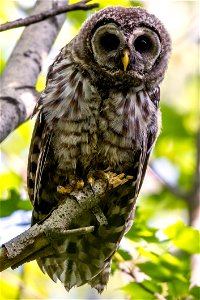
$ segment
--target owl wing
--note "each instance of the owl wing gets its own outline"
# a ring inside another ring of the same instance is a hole
[[[51,143],[52,134],[46,123],[42,112],[40,112],[37,117],[35,126],[30,147],[28,162],[27,183],[28,193],[31,201],[34,207],[33,214],[33,218],[32,222],[34,223],[44,218],[57,204],[55,196],[57,185],[53,177],[54,174],[48,170],[55,170],[56,163],[53,152],[52,148]]]
[[[146,139],[144,139],[143,144],[143,146],[141,150],[140,161],[140,167],[138,171],[138,176],[137,194],[138,194],[141,188],[145,175],[149,159],[151,153],[158,135],[159,129],[160,128],[155,127],[154,130],[149,131],[147,134]],[[148,94],[156,109],[157,111],[159,107],[160,97],[160,89],[158,86],[148,92]]]
[[[41,113],[37,116],[37,117],[30,147],[28,162],[28,175],[27,179],[28,185],[28,191],[30,199],[33,204],[34,205],[38,195],[38,189],[40,185],[41,177],[44,167],[46,158],[48,153],[50,141],[51,139],[51,134],[48,129],[46,125],[43,117]]]
[[[138,171],[138,183],[137,194],[139,193],[143,183],[147,168],[150,155],[157,137],[157,134],[155,133],[150,133],[147,138],[147,140],[143,146],[143,148],[141,154],[141,158],[140,156],[141,162],[140,167]]]
[[[29,152],[28,164],[27,181],[28,193],[31,201],[34,207],[33,216],[33,223],[44,218],[57,204],[56,194],[58,182],[64,178],[56,173],[57,165],[57,161],[54,154],[54,150],[52,144],[53,129],[47,124],[46,117],[52,115],[53,119],[57,116],[53,114],[57,107],[53,103],[63,103],[63,101],[57,101],[59,94],[56,94],[54,89],[63,77],[62,72],[67,72],[68,76],[65,76],[65,82],[67,83],[71,74],[67,69],[71,64],[69,57],[68,45],[61,50],[61,51],[56,58],[53,64],[49,68],[47,76],[46,88],[43,92],[33,112],[33,115],[38,114],[36,121]],[[59,85],[57,89],[60,92],[64,90]]]

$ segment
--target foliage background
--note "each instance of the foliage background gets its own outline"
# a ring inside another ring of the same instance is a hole
[[[36,263],[32,262],[15,270],[7,270],[2,273],[1,282],[1,299],[116,299],[199,299],[199,290],[197,286],[190,287],[191,280],[197,282],[191,268],[191,255],[199,251],[199,233],[190,225],[195,225],[190,212],[193,191],[198,178],[196,173],[197,153],[196,140],[199,114],[198,107],[199,66],[198,29],[200,18],[198,11],[198,1],[131,1],[121,0],[116,3],[123,6],[137,5],[143,6],[160,18],[168,29],[172,37],[173,49],[170,64],[164,81],[161,87],[161,107],[163,118],[163,128],[151,158],[152,169],[148,169],[144,184],[137,203],[137,210],[133,227],[122,241],[120,249],[115,257],[112,269],[113,275],[110,280],[107,289],[101,296],[86,286],[71,290],[68,294],[60,283],[56,285],[40,271]],[[30,120],[22,125],[3,142],[1,148],[1,168],[0,172],[1,192],[1,243],[5,242],[26,229],[30,226],[31,209],[26,190],[26,168],[28,151],[34,120]],[[45,77],[48,66],[52,63],[60,48],[70,41],[77,32],[85,18],[92,12],[71,12],[68,17],[46,61],[37,83],[38,92],[45,88]],[[0,13],[1,23],[28,15],[35,1],[31,0],[11,1],[2,0],[0,4]],[[2,72],[17,40],[20,36],[22,29],[14,29],[0,34],[1,44],[0,67]],[[116,5],[115,1],[104,1],[99,1],[101,8],[108,5]]]

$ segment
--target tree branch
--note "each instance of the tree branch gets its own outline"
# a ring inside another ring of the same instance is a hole
[[[44,11],[40,13],[32,15],[22,19],[22,18],[9,22],[0,25],[0,32],[7,30],[24,26],[28,26],[28,25],[37,23],[45,20],[48,18],[53,17],[60,14],[70,12],[68,11],[85,10],[89,10],[95,8],[99,6],[97,3],[86,5],[86,3],[92,0],[87,0],[87,1],[83,1],[75,3],[76,4],[68,5],[68,4],[57,7],[54,7],[46,11]]]
[[[24,263],[41,257],[50,255],[54,253],[53,244],[51,244],[52,236],[54,241],[62,239],[62,235],[87,234],[94,230],[94,226],[90,226],[90,215],[94,215],[100,227],[106,225],[107,220],[100,207],[108,201],[114,201],[120,197],[127,197],[132,198],[131,196],[135,189],[134,185],[132,186],[129,181],[128,183],[124,183],[116,188],[108,190],[106,181],[101,179],[95,181],[93,189],[88,185],[81,190],[75,191],[66,197],[62,203],[54,210],[49,215],[43,222],[36,224],[26,231],[3,245],[0,249],[0,271],[2,271],[9,267],[15,268]],[[75,224],[76,220],[80,219],[84,216],[88,216],[88,227],[73,229],[73,224]]]
[[[30,117],[39,95],[39,94],[35,89],[36,82],[43,63],[47,56],[62,26],[65,20],[65,14],[62,15],[51,17],[41,23],[32,24],[24,30],[7,64],[2,76],[0,86],[1,86],[0,93],[0,142],[4,140],[8,135],[12,131]],[[57,4],[55,9],[68,4],[68,0],[59,1],[59,0],[54,1],[38,0],[33,10],[33,14],[36,15],[45,11],[52,10],[52,3]],[[82,8],[84,6],[87,1],[83,1]]]

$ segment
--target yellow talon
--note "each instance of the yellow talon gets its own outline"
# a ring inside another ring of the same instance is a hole
[[[60,185],[57,187],[57,192],[61,194],[69,194],[73,191],[73,187],[69,185],[68,185],[65,187],[64,187]]]
[[[117,174],[113,172],[109,171],[108,172],[99,170],[97,171],[93,171],[89,172],[87,182],[93,187],[95,183],[95,180],[101,179],[106,181],[108,185],[109,190],[110,189],[118,187],[120,185],[122,185],[128,181],[133,179],[133,176],[127,175],[127,176],[123,173]]]
[[[117,175],[117,174],[112,172],[108,172],[109,180],[109,187],[111,188],[115,188],[119,186],[120,185],[122,185],[128,181],[133,179],[133,176],[127,175],[126,177],[124,173],[122,173]]]
[[[91,175],[89,178],[88,176],[88,180],[87,180],[90,185],[93,186],[94,186],[95,180]]]
[[[81,189],[84,187],[84,182],[81,178],[81,180],[78,180],[76,183],[76,184],[75,188],[80,190]]]
[[[94,186],[95,182],[95,180],[100,179],[104,180],[109,181],[109,176],[106,172],[99,170],[95,171],[90,171],[87,177],[87,181],[91,186],[92,187]]]
[[[77,189],[79,190],[83,188],[84,186],[84,182],[81,178],[80,180],[78,180],[72,184],[71,185],[69,184],[65,186],[60,186],[62,185],[57,186],[57,192],[61,194],[69,194],[73,191]]]

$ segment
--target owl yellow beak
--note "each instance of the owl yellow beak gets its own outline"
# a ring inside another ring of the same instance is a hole
[[[125,72],[130,61],[130,60],[129,56],[130,58],[130,53],[128,49],[124,49],[122,58],[122,62],[124,67],[124,70]]]

